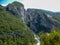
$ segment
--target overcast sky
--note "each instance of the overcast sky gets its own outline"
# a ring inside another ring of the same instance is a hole
[[[1,4],[5,5],[14,1],[18,1],[23,3],[26,9],[27,8],[35,8],[48,10],[55,11],[59,11],[60,13],[60,0],[0,0],[0,4]]]
[[[60,11],[60,0],[24,0],[25,9],[26,8],[36,8],[49,10],[54,11]]]

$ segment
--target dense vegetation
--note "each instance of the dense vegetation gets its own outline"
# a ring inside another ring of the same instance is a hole
[[[0,45],[33,45],[33,44],[35,41],[33,33],[25,24],[26,23],[22,23],[24,22],[19,18],[15,16],[11,13],[7,11],[1,10],[0,13]]]
[[[60,31],[59,30],[57,31],[53,31],[50,33],[41,33],[43,32],[39,33],[39,34],[41,42],[41,45],[60,45]]]

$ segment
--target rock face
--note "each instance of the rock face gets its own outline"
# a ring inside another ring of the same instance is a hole
[[[14,3],[8,5],[6,8],[6,10],[11,12],[12,13],[16,16],[20,18],[24,21],[24,17],[25,19],[24,14],[24,5],[20,3],[15,1],[16,2],[12,2]]]
[[[27,12],[24,8],[24,5],[20,3],[15,1],[16,2],[10,3],[12,4],[7,5],[6,10],[10,12],[16,16],[22,19],[25,24],[26,22],[27,26],[29,26],[30,29],[37,33],[41,31],[48,32],[52,31],[50,30],[60,29],[60,12],[53,12],[39,9],[27,9]]]
[[[41,31],[48,32],[52,31],[50,30],[60,29],[60,21],[59,17],[60,19],[60,14],[59,14],[52,12],[43,10],[37,9],[27,9],[26,15],[27,17],[26,21],[27,19],[27,24],[33,31],[37,33]]]

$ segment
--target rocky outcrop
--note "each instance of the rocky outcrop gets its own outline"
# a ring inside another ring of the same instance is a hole
[[[16,2],[14,2],[11,4],[7,5],[6,10],[12,13],[16,16],[20,18],[24,21],[24,17],[25,19],[24,14],[24,5],[21,3],[14,1]]]
[[[44,11],[46,10],[34,9],[27,9],[27,11],[26,15],[28,19],[27,20],[27,24],[33,31],[37,33],[41,31],[48,32],[52,31],[50,30],[60,29],[60,22],[59,24],[60,20],[57,18],[60,17],[60,14],[58,17],[54,12]],[[59,20],[59,21],[58,22],[58,20]]]

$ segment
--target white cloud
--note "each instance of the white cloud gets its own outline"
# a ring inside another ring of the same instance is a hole
[[[6,4],[2,4],[2,6],[6,6]]]
[[[60,0],[24,0],[23,4],[25,5],[25,8],[36,8],[49,10],[56,11],[60,11]]]

